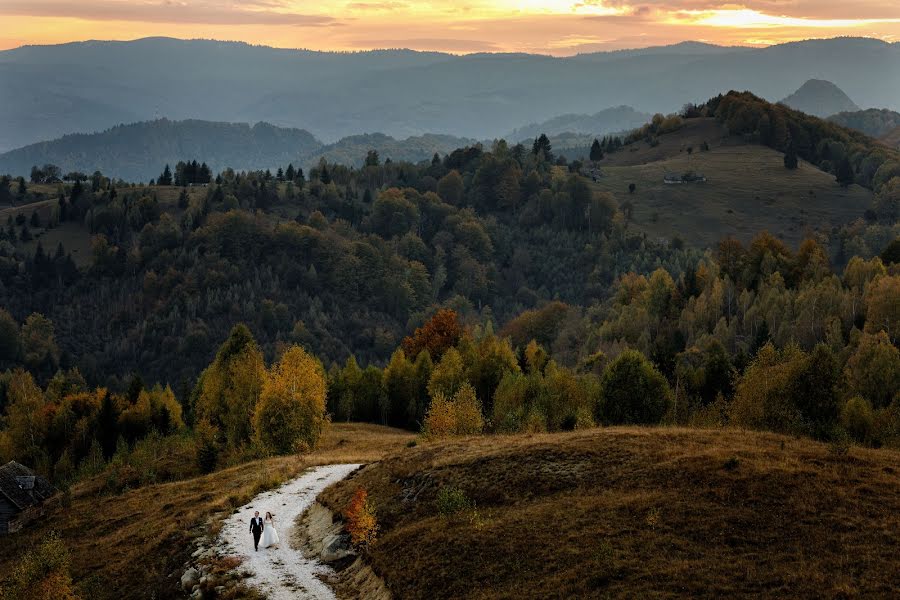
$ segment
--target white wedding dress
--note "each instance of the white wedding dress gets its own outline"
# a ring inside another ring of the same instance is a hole
[[[264,521],[264,528],[262,538],[260,544],[263,548],[266,548],[278,544],[280,540],[276,528],[275,528],[273,519],[266,518]]]

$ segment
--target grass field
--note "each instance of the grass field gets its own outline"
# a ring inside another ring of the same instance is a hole
[[[794,246],[815,230],[829,231],[834,227],[861,217],[871,204],[871,192],[857,185],[841,188],[832,176],[803,161],[797,170],[784,169],[782,154],[764,146],[748,144],[727,136],[718,124],[710,119],[687,120],[684,129],[660,137],[660,144],[656,147],[640,142],[611,155],[600,163],[602,174],[595,185],[596,189],[612,192],[622,205],[628,199],[634,206],[631,226],[653,238],[672,239],[677,236],[692,245],[709,247],[728,235],[746,242],[760,231],[767,230]],[[690,170],[702,173],[707,177],[706,183],[666,184],[662,180],[666,173],[683,173]],[[699,151],[703,140],[710,144],[710,151]],[[628,191],[630,182],[637,186],[632,195]],[[688,154],[686,147],[693,147],[693,152]]]
[[[332,510],[340,510],[359,486],[368,490],[381,526],[380,536],[368,560],[397,598],[736,598],[813,598],[896,597],[900,590],[900,453],[853,448],[848,455],[839,455],[820,443],[770,434],[725,430],[605,428],[560,434],[479,437],[424,444],[370,466],[324,492],[322,499]],[[477,507],[442,517],[436,504],[440,489],[457,488]]]
[[[242,505],[263,490],[294,477],[310,466],[335,463],[370,462],[403,448],[413,436],[407,432],[372,425],[356,424],[335,424],[329,428],[316,451],[308,455],[276,458],[251,462],[201,477],[144,487],[118,495],[99,495],[103,476],[73,487],[70,505],[65,507],[60,496],[50,503],[48,516],[15,535],[3,538],[0,544],[0,579],[7,574],[21,553],[51,531],[57,531],[71,551],[74,579],[89,590],[85,598],[177,598],[176,588],[182,567],[192,549],[191,539],[207,533],[210,527],[208,523]]]

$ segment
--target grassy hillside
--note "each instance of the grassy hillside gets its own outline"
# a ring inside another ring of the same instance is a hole
[[[61,223],[52,228],[46,228],[51,212],[58,204],[58,184],[28,184],[28,189],[38,197],[46,199],[15,206],[0,207],[0,225],[5,225],[10,217],[14,220],[21,214],[28,220],[35,211],[38,215],[44,227],[30,229],[34,239],[28,242],[20,242],[22,250],[33,256],[39,242],[47,252],[52,254],[61,242],[67,252],[70,253],[77,266],[82,267],[90,266],[91,258],[91,235],[89,230],[83,223],[70,221]],[[157,198],[161,209],[176,218],[180,218],[182,211],[177,206],[177,200],[183,188],[173,186],[141,186],[145,193]],[[186,188],[190,201],[201,199],[207,192],[206,188],[200,187]]]
[[[58,532],[72,554],[73,577],[89,598],[175,598],[180,569],[192,549],[190,539],[209,532],[219,517],[248,501],[258,493],[295,477],[307,467],[323,464],[376,461],[387,453],[402,449],[412,436],[407,432],[371,425],[334,424],[328,431],[315,452],[298,457],[283,457],[251,462],[202,477],[149,486],[115,495],[101,494],[106,479],[103,475],[73,487],[70,501],[58,496],[51,504],[47,516],[18,534],[5,538],[0,546],[0,580],[8,575],[19,555],[53,530]],[[170,456],[165,460],[193,460],[193,456]]]
[[[614,193],[622,204],[629,200],[633,205],[632,226],[654,238],[673,239],[676,235],[692,245],[708,246],[729,235],[746,242],[761,230],[768,230],[793,246],[814,230],[827,230],[862,216],[871,203],[871,192],[855,184],[844,189],[836,183],[834,177],[805,162],[793,171],[783,168],[783,154],[767,147],[743,142],[740,138],[727,135],[723,127],[711,119],[689,119],[681,130],[660,137],[657,147],[641,141],[625,147],[622,151],[608,155],[600,164],[602,175],[595,184],[596,188]],[[665,173],[683,173],[690,170],[702,173],[708,178],[705,183],[672,185],[663,183]],[[710,151],[700,151],[704,140],[710,147]],[[636,186],[634,194],[627,194],[631,182]]]
[[[820,443],[774,435],[728,430],[610,428],[571,433],[460,439],[423,445],[369,466],[323,493],[326,505],[338,511],[360,485],[368,491],[381,525],[381,534],[368,559],[397,598],[780,597],[806,598],[887,597],[900,587],[900,570],[895,533],[900,525],[900,475],[897,452],[854,449],[844,457]],[[457,487],[476,507],[442,517],[436,504],[440,491]]]

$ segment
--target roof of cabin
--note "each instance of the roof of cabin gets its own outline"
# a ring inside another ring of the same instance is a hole
[[[36,474],[28,468],[14,461],[0,467],[0,493],[5,496],[18,508],[22,510],[42,502],[54,494],[56,490],[47,479]]]

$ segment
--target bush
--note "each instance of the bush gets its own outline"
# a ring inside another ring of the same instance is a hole
[[[68,551],[56,533],[51,533],[40,545],[25,554],[4,586],[0,588],[0,600],[75,600],[79,598],[73,586],[70,573],[70,557]]]
[[[648,424],[659,423],[670,408],[673,402],[673,394],[664,376],[638,351],[629,350],[624,352],[607,367],[601,379],[597,413],[598,421],[614,424]]]
[[[439,513],[443,517],[450,517],[460,512],[473,509],[475,505],[473,501],[467,497],[463,490],[455,486],[444,486],[438,492],[435,504]]]
[[[377,518],[373,507],[368,499],[367,492],[362,488],[358,488],[342,513],[346,523],[345,528],[350,535],[352,545],[358,549],[366,549],[375,543],[378,530]]]

